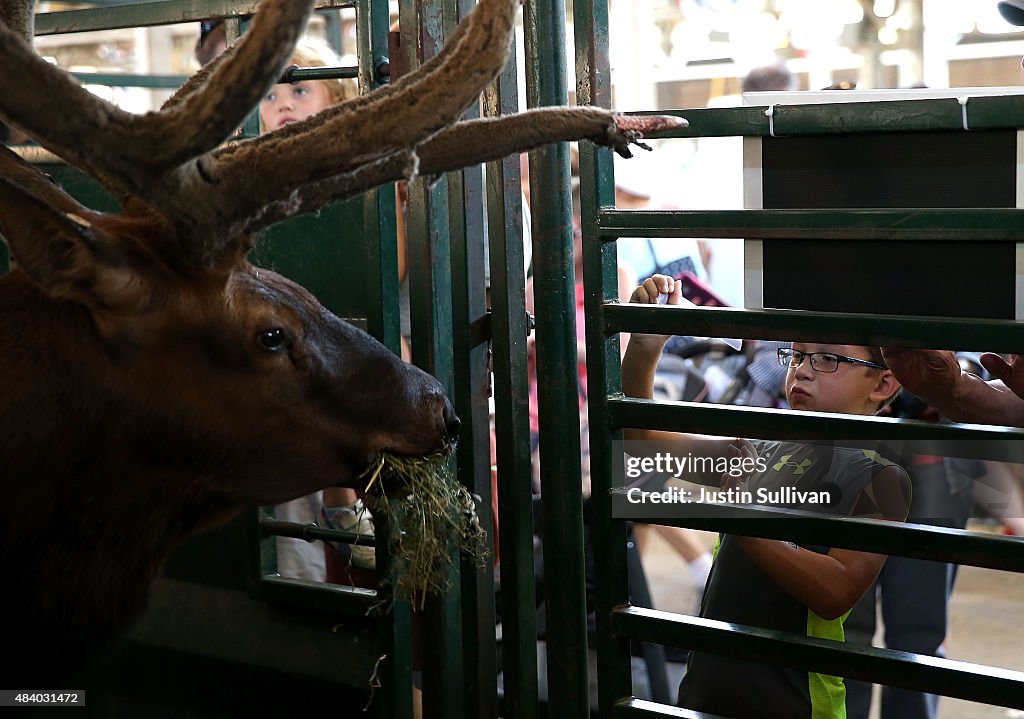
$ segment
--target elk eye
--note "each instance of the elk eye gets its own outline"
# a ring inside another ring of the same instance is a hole
[[[257,338],[260,345],[264,348],[271,351],[281,351],[291,345],[285,332],[282,328],[274,328],[260,333]]]

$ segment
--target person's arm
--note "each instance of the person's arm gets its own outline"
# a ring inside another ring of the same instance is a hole
[[[658,361],[670,336],[634,333],[631,337],[621,363],[622,381],[622,389],[625,396],[635,398],[652,399],[654,382]],[[641,304],[657,304],[659,294],[668,294],[668,304],[678,305],[681,301],[681,284],[664,275],[656,275],[647,279],[632,292],[629,302]],[[628,440],[672,440],[680,437],[675,433],[647,429],[625,428],[623,437]]]
[[[835,548],[824,555],[783,541],[749,537],[736,537],[744,551],[763,570],[788,594],[824,619],[835,619],[849,611],[876,579],[886,559],[885,555]]]
[[[750,558],[791,596],[823,619],[834,619],[850,611],[876,579],[888,556],[849,549],[833,548],[826,555],[803,549],[788,542],[750,537],[736,537],[737,541]],[[862,493],[854,509],[855,515],[898,521],[905,520],[909,507],[909,479],[902,468],[892,466],[882,470]]]
[[[643,399],[653,399],[653,386],[658,360],[670,336],[633,333],[630,339],[622,363],[622,387],[624,396]],[[629,440],[641,440],[665,442],[664,451],[682,456],[689,452],[709,457],[730,457],[737,452],[733,445],[736,440],[641,428],[624,428],[624,439]],[[668,294],[667,304],[677,305],[688,302],[681,297],[681,283],[663,275],[655,275],[646,280],[633,291],[629,302],[643,304],[657,304],[659,294]],[[721,478],[717,473],[710,472],[705,474],[693,474],[684,478],[697,483],[718,486]]]
[[[962,371],[954,353],[950,351],[883,348],[883,357],[897,379],[909,391],[953,421],[1024,426],[1024,401],[1019,394],[1024,394],[1024,362],[1019,355],[1013,355],[1009,363],[993,355],[983,355],[983,363],[994,375],[1004,377],[1010,386],[999,380],[986,382],[975,375]]]

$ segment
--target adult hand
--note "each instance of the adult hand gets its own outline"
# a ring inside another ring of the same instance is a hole
[[[1011,354],[1009,361],[994,353],[985,353],[980,358],[981,363],[993,378],[1000,380],[1016,395],[1024,400],[1024,355],[1016,354]]]
[[[962,372],[954,352],[941,350],[926,350],[882,347],[882,352],[884,360],[900,383],[923,401],[936,407],[945,414],[960,385]]]
[[[993,354],[982,355],[982,363],[999,381],[986,382],[971,374],[962,371],[953,352],[947,351],[882,348],[883,357],[898,380],[910,391],[951,420],[959,422],[972,422],[1010,426],[1024,426],[1024,359],[1016,354],[1008,362]]]

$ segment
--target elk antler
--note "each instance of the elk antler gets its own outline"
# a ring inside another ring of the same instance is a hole
[[[320,115],[248,143],[216,152],[208,172],[213,188],[208,184],[201,188],[201,197],[217,196],[213,201],[222,208],[231,197],[235,219],[246,218],[271,203],[282,199],[281,188],[289,188],[288,193],[304,184],[355,170],[363,165],[385,159],[398,152],[415,152],[416,145],[454,122],[500,72],[507,61],[518,0],[482,0],[434,60],[402,78],[389,88],[331,108]],[[274,176],[274,182],[252,187],[251,177]]]
[[[67,74],[40,59],[12,28],[0,26],[0,111],[0,115],[31,135],[41,145],[68,160],[117,191],[141,195],[160,207],[168,189],[160,180],[161,175],[214,148],[225,139],[280,76],[309,17],[313,3],[309,0],[264,3],[248,35],[234,48],[232,62],[218,63],[202,92],[192,92],[164,111],[139,116],[125,112],[78,86]],[[3,21],[23,24],[18,8],[31,10],[31,3],[8,1],[3,4]],[[54,98],[61,98],[61,112],[54,112]]]
[[[686,127],[688,123],[682,118],[667,116],[622,116],[600,108],[586,107],[569,108],[555,107],[536,109],[510,116],[478,119],[462,122],[439,132],[419,146],[414,157],[410,151],[397,152],[376,162],[365,165],[354,171],[304,185],[286,200],[272,203],[246,221],[238,231],[252,232],[289,217],[317,210],[328,202],[355,196],[375,186],[407,177],[411,164],[416,164],[421,175],[436,175],[480,162],[488,162],[514,153],[527,151],[551,142],[583,139],[614,148],[621,156],[630,157],[628,145],[632,143],[645,147],[639,141],[644,134]]]
[[[423,172],[435,174],[560,140],[587,138],[614,147],[628,156],[627,143],[636,141],[642,132],[685,125],[679,118],[624,118],[596,108],[554,108],[507,117],[454,124],[506,64],[519,0],[482,0],[452,35],[439,54],[393,84],[251,141],[215,150],[280,76],[309,15],[312,0],[263,0],[251,31],[235,46],[183,86],[159,112],[136,116],[122,111],[77,86],[66,74],[39,59],[13,30],[27,31],[23,10],[31,0],[2,0],[0,19],[11,25],[0,29],[0,114],[33,136],[42,145],[81,167],[113,190],[139,197],[166,216],[177,233],[176,246],[189,254],[177,264],[198,269],[212,267],[240,233],[313,209],[331,200],[351,196],[382,183]],[[60,114],[51,111],[53,97],[64,98]]]
[[[34,0],[1,0],[0,5],[0,26],[5,26],[22,37],[27,44],[31,45],[34,37],[34,15],[33,10]]]
[[[615,147],[628,157],[626,146],[646,133],[687,125],[681,118],[625,118],[597,108],[548,108],[508,117],[453,123],[506,64],[517,0],[482,0],[472,14],[461,24],[437,56],[397,82],[254,141],[215,151],[209,174],[216,187],[204,186],[201,193],[222,208],[233,197],[234,222],[224,235],[257,229],[294,215],[316,210],[328,201],[350,197],[377,185],[419,173],[436,174],[530,149],[552,141],[586,139]],[[274,176],[275,182],[252,187],[252,177]]]

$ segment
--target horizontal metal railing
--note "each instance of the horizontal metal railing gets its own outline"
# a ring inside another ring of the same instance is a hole
[[[699,308],[620,304],[611,303],[603,307],[606,333],[637,332],[702,336],[863,344],[881,346],[947,349],[951,347],[983,348],[995,352],[1011,352],[1024,346],[1024,324],[1006,320],[960,319],[787,310],[704,307]]]
[[[758,662],[775,662],[796,668],[873,682],[897,685],[907,689],[1016,708],[1024,708],[1024,672],[809,637],[695,617],[682,616],[651,609],[630,607],[616,610],[612,618],[613,631],[637,640],[671,645]]]
[[[936,526],[894,522],[856,517],[828,515],[798,510],[723,504],[694,504],[681,504],[676,510],[678,517],[644,521],[656,521],[661,524],[739,535],[831,546],[967,565],[1024,574],[1024,541],[1011,537]],[[625,494],[625,490],[614,490],[613,494]]]
[[[734,108],[707,108],[640,112],[632,114],[666,114],[684,116],[689,123],[687,127],[658,134],[657,137],[692,138],[700,137],[829,135],[867,133],[903,133],[927,131],[944,131],[1014,129],[1024,127],[1024,95],[1013,94],[997,95],[981,94],[970,96],[970,89],[964,89],[961,97],[793,105],[753,106]]]
[[[603,210],[598,217],[598,232],[603,241],[611,241],[625,237],[679,237],[808,240],[964,241],[1015,241],[1024,236],[1024,211],[1017,209],[923,209],[782,210],[733,210],[699,211],[662,210],[650,211],[628,210]]]
[[[179,75],[146,75],[111,73],[76,72],[72,74],[84,84],[89,84],[120,87],[136,87],[154,89],[176,89],[185,83],[188,77]],[[340,66],[301,68],[293,66],[286,70],[280,79],[279,83],[297,83],[303,81],[338,79],[354,79],[358,77],[358,68],[354,66]]]
[[[265,536],[276,536],[300,539],[307,541],[321,540],[342,542],[348,544],[356,544],[368,546],[376,546],[376,540],[375,535],[358,533],[345,530],[323,528],[315,524],[306,524],[263,518],[260,522],[261,533]]]
[[[727,437],[744,436],[774,439],[809,440],[820,436],[840,440],[877,440],[881,438],[896,441],[927,440],[1020,440],[1024,433],[1016,429],[984,425],[945,425],[878,417],[862,417],[813,412],[795,413],[755,407],[738,408],[725,405],[650,400],[615,397],[608,400],[608,418],[612,426],[700,433]]]

